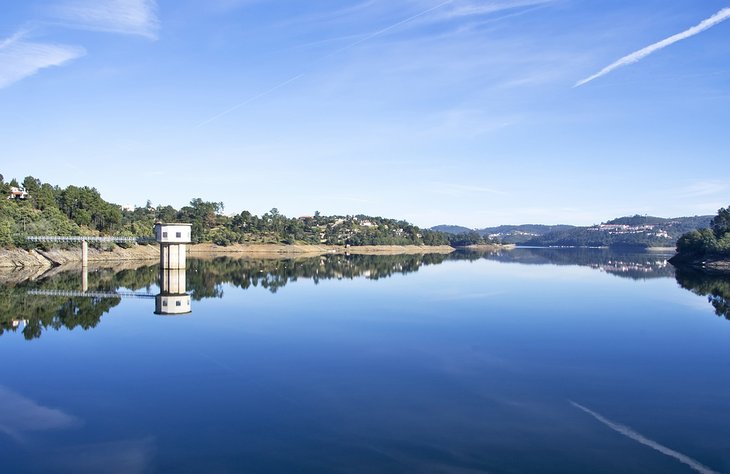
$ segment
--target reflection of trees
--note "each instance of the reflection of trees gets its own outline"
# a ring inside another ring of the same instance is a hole
[[[101,316],[120,303],[120,299],[102,298],[69,298],[62,301],[59,306],[51,306],[58,305],[58,301],[54,302],[42,298],[48,306],[44,308],[35,307],[34,312],[29,315],[23,331],[24,337],[29,340],[40,337],[43,330],[65,328],[72,330],[78,327],[85,330],[95,327],[99,323]],[[55,301],[59,298],[50,298]]]
[[[355,255],[349,256],[331,255],[302,259],[235,259],[223,257],[212,260],[191,260],[187,275],[187,287],[195,300],[212,297],[222,297],[222,284],[228,284],[240,288],[262,287],[274,293],[287,284],[300,278],[312,279],[317,284],[320,280],[331,279],[352,279],[361,277],[371,279],[387,278],[395,274],[405,274],[417,271],[421,266],[442,263],[448,256],[439,254],[420,255]]]
[[[99,322],[103,314],[119,304],[120,298],[80,298],[33,296],[26,295],[29,290],[63,290],[76,291],[80,289],[82,284],[81,275],[78,271],[64,271],[60,272],[52,270],[46,276],[34,281],[27,281],[0,287],[0,335],[7,331],[16,331],[21,327],[20,322],[24,322],[22,332],[24,337],[29,340],[39,337],[44,330],[66,328],[70,330],[77,328],[85,330],[95,327]],[[140,282],[148,279],[146,269],[134,270],[127,270],[117,273],[109,269],[89,272],[89,286],[100,291],[114,291],[122,286],[120,282],[130,283],[134,280]]]
[[[225,257],[212,260],[199,260],[191,259],[186,273],[187,287],[195,300],[222,297],[224,283],[243,289],[259,287],[275,292],[290,282],[305,278],[317,282],[324,279],[385,278],[397,274],[405,274],[417,271],[423,265],[438,264],[445,260],[447,255],[426,255],[351,256],[333,255],[302,259],[233,259]],[[27,294],[29,290],[62,290],[79,291],[82,286],[82,279],[78,269],[68,270],[53,269],[37,280],[7,281],[0,289],[0,335],[6,331],[17,331],[21,326],[25,339],[39,338],[44,330],[66,328],[71,330],[78,328],[85,330],[96,326],[103,315],[120,303],[120,298],[108,298],[31,296]],[[98,269],[88,273],[88,287],[96,291],[116,292],[121,289],[152,292],[151,286],[157,284],[159,277],[159,268],[156,264],[134,269],[115,270],[111,269]]]
[[[681,287],[701,296],[707,296],[709,302],[715,310],[715,314],[730,320],[730,279],[729,275],[714,274],[688,269],[677,268],[676,273],[676,277],[677,281]]]
[[[44,330],[66,328],[71,330],[78,328],[85,330],[95,327],[99,322],[102,316],[121,301],[117,298],[109,298],[105,299],[95,298],[36,297],[27,297],[25,288],[24,289],[0,290],[0,336],[6,331],[18,331],[20,320],[25,323],[22,332],[24,337],[29,340],[39,337]]]
[[[673,267],[667,264],[667,255],[647,253],[636,253],[604,248],[597,249],[587,248],[519,248],[512,250],[500,250],[482,253],[468,252],[465,256],[464,252],[453,253],[450,259],[467,259],[471,260],[482,258],[507,263],[513,263],[543,265],[572,265],[587,266],[619,277],[640,280],[654,278],[672,277],[674,273]]]

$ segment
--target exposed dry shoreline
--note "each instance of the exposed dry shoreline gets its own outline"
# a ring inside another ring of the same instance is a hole
[[[365,246],[352,247],[315,245],[251,244],[237,244],[224,247],[211,244],[188,245],[188,257],[223,256],[248,256],[278,258],[285,256],[312,256],[328,254],[383,255],[440,253],[445,254],[455,251],[451,246]],[[80,249],[65,250],[61,249],[53,249],[49,251],[14,249],[0,249],[0,267],[13,268],[26,267],[30,268],[39,267],[43,268],[81,261]],[[155,245],[136,245],[129,248],[114,247],[111,251],[89,248],[88,261],[93,262],[159,261],[159,248]]]

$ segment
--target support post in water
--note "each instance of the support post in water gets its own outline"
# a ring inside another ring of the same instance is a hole
[[[88,266],[88,243],[86,240],[82,240],[82,267],[85,267],[84,268]]]

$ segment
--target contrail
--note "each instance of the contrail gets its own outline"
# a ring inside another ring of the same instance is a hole
[[[403,20],[397,22],[380,30],[373,32],[362,38],[334,51],[327,54],[314,61],[312,65],[316,64],[332,56],[339,54],[386,33],[398,27],[408,23],[416,19],[455,1],[456,0],[448,0],[429,8]],[[259,93],[240,103],[233,106],[228,109],[205,120],[196,125],[196,128],[201,127],[218,119],[232,112],[285,86],[303,77],[305,73],[299,73],[274,86],[271,88]]]
[[[579,87],[616,69],[639,61],[649,55],[657,51],[673,44],[679,41],[689,38],[702,32],[730,18],[730,7],[722,9],[714,15],[709,18],[704,20],[697,25],[679,33],[625,56],[601,70],[597,73],[576,83],[573,87]]]
[[[299,79],[305,75],[302,73],[294,76],[282,82],[271,88],[257,94],[244,101],[229,108],[220,113],[209,118],[199,123],[196,128],[203,126],[236,110],[256,100],[269,94],[286,85]]]
[[[695,460],[683,454],[673,450],[654,441],[649,439],[627,426],[615,423],[588,408],[570,400],[568,401],[577,408],[589,414],[604,424],[620,434],[649,447],[661,453],[674,458],[698,472],[702,474],[719,474],[716,472]]]

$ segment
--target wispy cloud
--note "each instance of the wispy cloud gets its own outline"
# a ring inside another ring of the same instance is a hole
[[[311,64],[314,65],[323,61],[331,57],[345,52],[363,43],[385,34],[449,4],[456,0],[446,0],[428,8],[379,30],[373,32],[355,41],[344,46],[321,57]],[[294,75],[270,88],[251,97],[215,115],[204,120],[196,125],[196,128],[206,125],[236,110],[285,86],[301,78],[305,75],[303,72]]]
[[[512,1],[464,2],[465,1],[458,2],[451,8],[445,12],[443,16],[449,18],[457,18],[461,17],[487,15],[508,10],[538,6],[556,2],[556,0],[510,0]]]
[[[730,18],[730,8],[723,8],[713,16],[686,30],[625,56],[604,68],[595,74],[577,82],[573,87],[578,87],[607,74],[618,68],[635,63],[655,52],[660,50],[677,42],[694,36]]]
[[[610,420],[582,405],[572,401],[569,401],[573,406],[590,415],[600,422],[622,435],[639,443],[649,447],[663,454],[676,459],[696,471],[702,474],[716,474],[716,472],[700,463],[694,459],[658,443],[644,436],[627,426],[616,423]]]
[[[506,195],[508,194],[497,189],[478,185],[471,185],[455,183],[439,182],[433,182],[429,185],[434,192],[441,194],[456,196],[461,196],[467,194],[487,194]]]
[[[680,196],[687,198],[690,197],[700,197],[714,195],[726,192],[729,186],[727,182],[716,180],[708,180],[706,181],[700,181],[693,183],[680,191]]]
[[[97,31],[144,36],[151,39],[156,39],[159,28],[159,22],[157,14],[157,5],[155,0],[72,0],[54,9],[51,13],[62,21],[69,22],[66,26]]]
[[[24,41],[25,32],[21,31],[8,38],[0,41],[0,90],[22,79],[32,75],[44,68],[61,65],[86,54],[85,48],[75,46]]]

